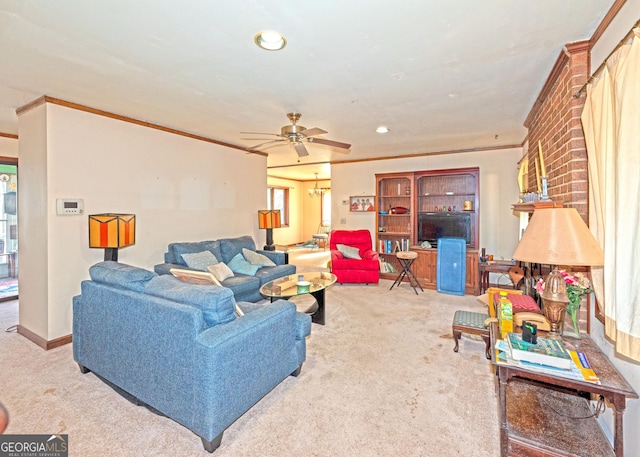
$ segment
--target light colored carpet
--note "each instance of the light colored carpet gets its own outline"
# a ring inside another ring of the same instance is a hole
[[[390,292],[391,281],[382,281],[379,285],[334,285],[327,292],[326,326],[313,324],[308,343],[307,359],[298,378],[289,377],[227,429],[215,456],[494,456],[499,454],[499,426],[493,370],[484,356],[484,342],[464,335],[459,354],[452,351],[451,322],[456,309],[482,311],[482,305],[472,296],[459,297],[427,291],[416,296],[406,283]],[[6,433],[65,433],[69,435],[70,456],[206,456],[200,438],[178,424],[126,401],[92,374],[82,375],[73,361],[71,344],[46,352],[18,334],[4,332],[6,328],[17,323],[17,301],[0,303],[0,400],[9,410],[10,422]],[[299,267],[305,270],[316,268],[312,261]]]

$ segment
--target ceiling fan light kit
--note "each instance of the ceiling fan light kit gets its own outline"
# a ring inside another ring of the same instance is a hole
[[[339,152],[348,153],[351,146],[350,144],[340,142],[316,137],[318,135],[329,133],[324,130],[316,127],[308,129],[296,123],[301,118],[301,113],[292,112],[287,115],[292,124],[281,127],[281,134],[274,134],[268,133],[265,135],[272,135],[280,138],[261,143],[252,147],[252,149],[256,150],[261,147],[268,145],[273,145],[279,142],[289,142],[300,158],[309,155],[304,142],[321,144],[344,150]],[[264,135],[266,133],[253,132],[240,132],[242,133]]]
[[[281,33],[273,31],[262,31],[255,35],[254,40],[257,46],[264,50],[273,51],[277,51],[282,49],[286,46],[287,42],[286,38]]]

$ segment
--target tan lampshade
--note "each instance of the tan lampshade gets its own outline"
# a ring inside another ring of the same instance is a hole
[[[546,208],[535,210],[525,231],[512,257],[517,260],[533,263],[553,265],[582,266],[602,266],[604,262],[604,254],[598,243],[575,208]]]

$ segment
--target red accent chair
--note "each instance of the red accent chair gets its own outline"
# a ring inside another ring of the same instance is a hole
[[[362,229],[360,230],[333,230],[330,235],[331,265],[331,272],[336,275],[338,283],[371,283],[375,284],[379,283],[379,268],[378,253],[372,249],[372,239],[369,230]],[[361,259],[356,259],[346,258],[337,248],[338,243],[351,247],[357,248]]]

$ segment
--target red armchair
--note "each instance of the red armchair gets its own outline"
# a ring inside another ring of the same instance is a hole
[[[370,232],[365,229],[360,230],[332,230],[330,237],[331,263],[331,272],[336,275],[338,283],[370,283],[377,284],[379,281],[379,268],[378,253],[372,250],[372,241]],[[340,244],[352,248],[356,248],[361,259],[347,258],[343,253],[339,251],[337,245]]]

